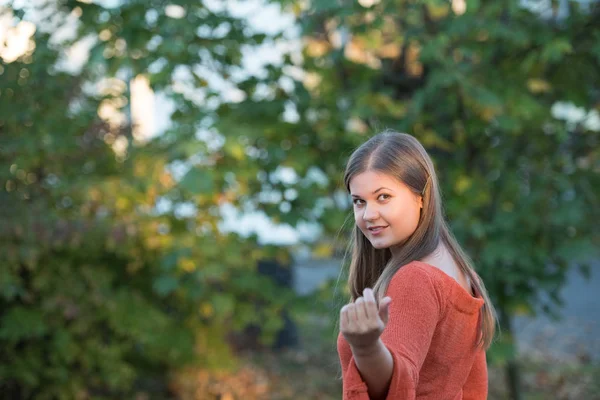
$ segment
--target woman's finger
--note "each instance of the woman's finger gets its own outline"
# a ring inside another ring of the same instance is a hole
[[[354,330],[357,325],[356,307],[354,303],[347,305],[348,325],[348,329],[350,330]]]
[[[389,307],[392,300],[389,296],[386,296],[381,302],[379,306],[379,315],[385,326],[387,324],[389,317]]]
[[[348,305],[345,305],[341,308],[340,313],[340,330],[344,331],[348,329],[349,324],[348,309]]]
[[[375,319],[378,315],[378,310],[377,303],[374,296],[372,289],[366,287],[363,292],[365,303],[364,303],[366,315],[367,315],[369,319]]]
[[[364,324],[368,319],[365,308],[365,300],[363,297],[359,297],[355,302],[356,316],[357,320],[356,318],[357,323],[362,324]]]

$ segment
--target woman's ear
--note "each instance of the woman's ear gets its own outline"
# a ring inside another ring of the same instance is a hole
[[[420,208],[422,209],[423,207],[423,196],[418,196],[418,203]]]

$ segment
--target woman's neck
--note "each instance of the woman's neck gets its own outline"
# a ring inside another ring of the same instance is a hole
[[[472,293],[470,287],[470,283],[468,278],[461,270],[452,256],[452,255],[446,246],[441,242],[434,251],[419,261],[429,264],[441,270],[454,279],[470,293]]]
[[[449,255],[445,245],[444,245],[441,240],[440,242],[434,250],[429,254],[421,259],[420,261],[430,264],[435,265],[446,258],[447,255]]]

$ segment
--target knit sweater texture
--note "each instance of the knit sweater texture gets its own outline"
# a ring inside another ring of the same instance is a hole
[[[390,282],[386,295],[391,297],[388,323],[381,337],[382,341],[391,353],[394,365],[390,384],[386,400],[483,400],[487,398],[488,380],[485,350],[476,346],[479,336],[479,319],[484,301],[478,294],[474,296],[469,293],[454,279],[441,270],[429,264],[415,261],[400,268]],[[357,367],[349,345],[340,332],[337,342],[337,347],[342,369],[343,400],[369,400],[368,389]]]

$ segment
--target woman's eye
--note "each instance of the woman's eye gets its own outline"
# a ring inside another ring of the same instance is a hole
[[[378,200],[382,201],[385,200],[387,200],[392,197],[391,196],[387,194],[382,194],[378,196]],[[365,202],[361,199],[355,198],[357,199],[353,199],[353,204],[356,205],[360,205],[364,203]]]

